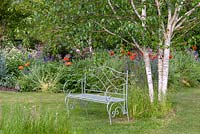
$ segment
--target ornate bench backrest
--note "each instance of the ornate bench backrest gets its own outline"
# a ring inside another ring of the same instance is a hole
[[[122,98],[127,99],[128,81],[128,71],[124,72],[120,72],[114,69],[109,67],[103,66],[104,67],[100,67],[91,69],[85,73],[85,75],[82,88],[82,93],[99,93],[103,95],[110,96],[114,96]]]

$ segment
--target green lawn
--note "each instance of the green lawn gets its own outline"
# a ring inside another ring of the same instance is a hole
[[[179,92],[172,96],[172,100],[174,105],[174,112],[172,112],[164,118],[160,119],[156,118],[134,120],[131,122],[121,121],[118,119],[114,121],[113,125],[109,125],[108,117],[105,109],[105,105],[90,103],[88,105],[88,109],[81,109],[78,104],[75,109],[71,110],[68,126],[72,134],[109,134],[107,133],[116,134],[128,134],[132,133],[141,134],[194,134],[199,134],[200,130],[200,89],[183,89],[183,91]],[[49,111],[47,112],[58,113],[58,117],[66,118],[66,111],[64,103],[64,94],[35,93],[24,93],[4,92],[0,92],[0,104],[1,108],[10,107],[15,109],[15,106],[26,107],[30,108],[34,106],[44,112]],[[0,116],[8,116],[9,113],[1,113]],[[58,124],[63,122],[58,121]]]
[[[175,114],[173,118],[166,124],[162,127],[158,129],[152,131],[151,130],[152,134],[200,134],[200,89],[183,89],[183,91],[178,93],[173,96],[173,101],[176,105],[175,110]]]

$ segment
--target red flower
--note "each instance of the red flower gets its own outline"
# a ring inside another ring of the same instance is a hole
[[[169,59],[172,59],[173,57],[170,53]]]
[[[150,55],[150,59],[153,60],[157,59],[158,55]]]
[[[128,56],[131,56],[132,54],[129,50],[127,53]]]
[[[197,46],[192,46],[192,48],[195,52],[197,50]]]
[[[136,56],[134,55],[132,55],[128,57],[131,59],[129,60],[133,61],[134,60]]]
[[[111,51],[109,52],[110,56],[114,56],[114,51]]]
[[[158,57],[158,55],[155,55],[153,58],[153,60],[157,59]]]
[[[130,55],[137,56],[137,53],[133,53]]]
[[[149,57],[152,57],[153,56],[150,52],[149,55]]]
[[[64,57],[63,61],[64,60],[65,61],[69,61],[71,59],[67,57]]]

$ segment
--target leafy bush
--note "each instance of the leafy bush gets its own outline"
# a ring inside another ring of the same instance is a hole
[[[14,81],[16,80],[14,79],[16,78],[12,77],[12,75],[8,73],[7,65],[6,64],[6,60],[5,56],[4,51],[0,51],[0,86],[7,87],[11,87],[15,85]]]
[[[183,52],[176,52],[176,53],[174,57],[171,61],[170,66],[169,83],[171,87],[178,87],[182,86],[193,87],[199,86],[200,80],[200,62],[198,62],[195,60],[193,55],[189,53]]]
[[[23,74],[19,77],[18,81],[20,88],[21,91],[40,91],[47,92],[45,91],[56,92],[60,92],[62,88],[62,84],[60,83],[61,79],[66,75],[63,74],[67,73],[67,71],[66,67],[62,64],[55,62],[48,62],[46,63],[42,62],[38,62],[31,66],[28,70],[23,70],[21,73]]]
[[[111,67],[115,69],[120,71],[124,71],[125,67],[124,61],[123,57],[122,59],[117,56],[110,57],[108,52],[97,51],[92,57],[86,58],[82,60],[75,60],[73,63],[72,67],[70,67],[69,72],[69,74],[65,74],[67,75],[63,78],[65,78],[63,82],[66,82],[64,89],[65,90],[70,90],[73,92],[80,92],[81,88],[81,81],[85,73],[88,72],[88,68],[89,69],[102,66],[106,66]]]
[[[6,62],[5,57],[2,51],[0,51],[0,78],[3,79],[1,78],[6,77],[7,73]]]
[[[26,65],[28,67],[30,64],[30,62],[33,62],[33,59],[28,58],[28,56],[29,52],[27,51],[22,50],[18,49],[15,47],[7,47],[3,49],[2,49],[0,53],[0,85],[6,87],[15,87],[16,85],[16,81],[18,76],[19,77],[21,73],[20,74],[20,69],[24,69]]]
[[[25,63],[31,60],[32,59],[28,59],[28,51],[18,49],[14,47],[10,48],[6,48],[5,51],[5,55],[7,63],[6,63],[7,65],[8,73],[13,75],[17,77],[20,75],[20,70],[17,68],[20,66],[24,66]]]

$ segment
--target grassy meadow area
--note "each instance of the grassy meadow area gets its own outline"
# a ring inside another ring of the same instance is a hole
[[[79,105],[75,105],[76,107],[72,109],[69,117],[67,117],[64,101],[64,94],[40,93],[29,93],[7,92],[0,92],[1,123],[0,128],[1,132],[7,134],[21,134],[21,132],[27,133],[46,133],[53,134],[57,133],[86,134],[105,134],[109,133],[118,134],[131,134],[129,133],[145,134],[198,134],[200,130],[200,113],[200,100],[199,102],[200,89],[194,88],[196,89],[183,89],[177,93],[171,95],[172,99],[172,103],[174,107],[172,111],[164,117],[160,118],[132,119],[128,122],[124,119],[115,118],[113,125],[109,125],[109,122],[105,107],[105,105],[98,104],[94,103],[89,103],[87,109],[83,108]],[[35,124],[36,125],[28,125],[28,123]]]

